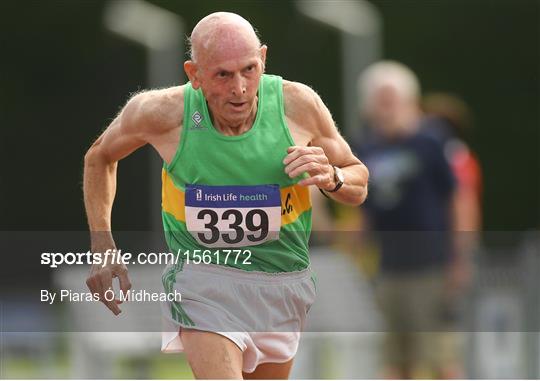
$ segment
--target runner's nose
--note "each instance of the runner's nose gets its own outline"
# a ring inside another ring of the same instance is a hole
[[[246,92],[246,87],[245,82],[243,78],[240,74],[235,74],[233,78],[232,93],[232,94],[236,96],[245,94]]]

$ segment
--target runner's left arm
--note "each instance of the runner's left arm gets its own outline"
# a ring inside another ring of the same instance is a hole
[[[348,144],[339,132],[329,110],[315,91],[305,85],[295,84],[294,96],[296,100],[288,105],[295,109],[292,114],[302,115],[302,123],[308,128],[311,138],[308,147],[296,146],[290,147],[284,161],[286,173],[292,178],[300,175],[305,172],[309,174],[309,177],[300,181],[299,185],[313,185],[327,191],[334,189],[336,185],[333,166],[339,167],[343,171],[345,180],[343,186],[336,192],[325,192],[329,197],[341,203],[352,205],[359,205],[365,201],[368,191],[368,181],[369,173],[367,168],[352,152]]]

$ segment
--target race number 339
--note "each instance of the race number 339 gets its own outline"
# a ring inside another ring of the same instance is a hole
[[[186,185],[185,202],[185,210],[187,229],[199,244],[208,247],[240,247],[258,245],[268,241],[278,239],[281,222],[281,197],[278,185],[273,184],[269,185],[243,186],[226,186]]]

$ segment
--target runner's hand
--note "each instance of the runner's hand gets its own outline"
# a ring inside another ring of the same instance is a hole
[[[334,175],[334,170],[329,161],[323,149],[319,147],[311,146],[306,147],[298,146],[290,146],[287,151],[288,154],[283,161],[285,165],[285,172],[290,178],[294,178],[304,173],[308,173],[310,177],[301,180],[297,183],[303,186],[314,185],[324,190],[332,190],[335,186]]]
[[[121,310],[117,305],[123,303],[115,296],[117,295],[112,286],[112,281],[115,277],[119,278],[120,288],[124,294],[131,288],[131,283],[129,279],[127,266],[123,264],[109,263],[104,266],[101,264],[93,264],[88,277],[86,283],[90,291],[99,295],[100,301],[116,315],[120,314]],[[112,290],[113,294],[110,292],[107,293],[107,299],[105,294],[107,290]],[[105,250],[100,252],[105,252]]]

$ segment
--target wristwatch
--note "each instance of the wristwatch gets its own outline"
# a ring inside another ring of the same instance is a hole
[[[334,180],[336,184],[336,186],[331,190],[324,190],[320,188],[319,189],[322,194],[326,197],[328,197],[325,192],[327,192],[331,193],[336,192],[343,186],[345,179],[343,171],[338,167],[332,165],[332,166],[334,170]]]
[[[336,184],[336,185],[333,190],[328,190],[326,191],[332,193],[338,191],[343,185],[345,180],[343,171],[338,167],[332,165],[332,166],[334,170],[334,180]]]

